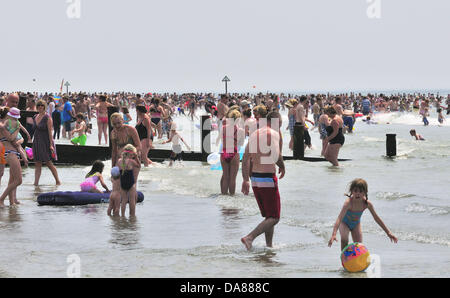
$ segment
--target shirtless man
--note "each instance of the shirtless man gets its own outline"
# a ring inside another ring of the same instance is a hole
[[[336,97],[335,100],[335,104],[332,106],[334,107],[336,111],[338,116],[342,117],[343,115],[342,98],[340,97]]]
[[[216,140],[216,144],[217,146],[222,137],[221,134],[222,125],[222,121],[229,109],[229,108],[227,105],[229,100],[227,95],[223,94],[222,94],[219,102],[217,106],[217,113],[218,111],[217,117],[219,121],[218,125],[218,129],[219,131],[218,136]]]
[[[107,108],[110,107],[114,106],[113,104],[106,102],[107,98],[104,94],[99,96],[99,102],[96,104],[95,108],[97,112],[98,137],[99,145],[101,145],[101,141],[102,133],[104,134],[105,139],[105,143],[107,146],[108,142],[108,112]]]
[[[302,96],[301,95],[299,104],[296,107],[295,116],[296,114],[296,123],[298,123],[303,126],[304,126],[304,140],[305,148],[307,147],[311,148],[312,147],[311,138],[305,123],[307,121],[314,125],[314,122],[311,121],[307,119],[306,114],[305,105],[307,100],[307,96]]]
[[[265,219],[251,232],[246,236],[241,239],[247,250],[251,250],[254,239],[263,233],[265,233],[266,245],[271,248],[274,230],[274,226],[279,222],[281,205],[278,189],[278,180],[276,174],[276,164],[279,168],[280,180],[285,176],[285,168],[279,144],[280,140],[279,127],[271,127],[277,123],[276,117],[280,117],[278,112],[272,112],[267,115],[267,121],[259,121],[259,128],[251,135],[243,157],[242,166],[243,183],[242,184],[242,193],[248,196],[250,185],[250,174],[252,182],[252,188],[262,215]],[[261,149],[271,152],[264,155]]]

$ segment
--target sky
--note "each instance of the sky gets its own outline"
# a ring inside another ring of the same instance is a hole
[[[58,92],[62,78],[71,83],[69,91],[194,92],[224,92],[224,75],[232,79],[228,84],[228,92],[276,92],[382,90],[417,90],[450,89],[449,28],[450,0],[275,0],[79,0],[0,0],[0,90],[45,91]]]

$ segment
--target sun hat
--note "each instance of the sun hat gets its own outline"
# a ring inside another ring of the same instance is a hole
[[[11,108],[7,114],[9,116],[17,119],[21,118],[20,114],[20,110],[16,108],[12,107],[14,108]]]

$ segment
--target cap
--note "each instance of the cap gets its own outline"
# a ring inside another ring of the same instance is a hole
[[[111,176],[114,177],[119,177],[120,175],[120,171],[119,167],[115,166],[117,167],[113,167],[111,170]]]

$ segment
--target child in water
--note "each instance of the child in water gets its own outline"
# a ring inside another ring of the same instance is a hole
[[[444,124],[443,123],[445,119],[443,115],[442,110],[443,109],[439,108],[437,109],[438,115],[438,121],[440,124]]]
[[[368,199],[368,186],[366,181],[362,179],[356,179],[351,182],[349,189],[350,194],[345,194],[349,197],[345,201],[342,209],[334,226],[333,232],[328,244],[330,248],[335,240],[337,243],[336,235],[338,228],[341,236],[341,250],[343,250],[348,244],[349,233],[351,232],[353,242],[363,243],[363,239],[360,219],[365,209],[369,209],[374,219],[377,223],[385,232],[390,239],[395,243],[399,240],[392,234],[375,211],[372,203]]]
[[[106,192],[110,192],[107,186],[104,182],[102,174],[104,167],[104,165],[102,161],[96,160],[98,161],[95,161],[90,171],[86,176],[85,178],[86,178],[84,182],[80,184],[81,191],[84,192],[97,193],[101,193],[103,192],[96,188],[96,185],[99,180],[102,186],[106,191]]]
[[[121,215],[125,217],[126,206],[128,202],[130,209],[129,216],[135,216],[135,210],[137,199],[137,195],[136,184],[141,164],[137,154],[136,148],[133,145],[129,144],[124,147],[122,152],[121,157],[118,161],[120,172],[120,195],[122,199],[121,202]]]
[[[416,140],[424,141],[425,140],[422,135],[416,133],[415,129],[411,129],[413,130],[410,130],[410,135],[416,138]]]
[[[171,126],[169,138],[168,140],[162,143],[162,144],[166,144],[167,143],[172,142],[172,152],[170,158],[171,160],[169,164],[169,167],[171,167],[174,161],[178,160],[182,160],[181,159],[182,148],[178,141],[180,140],[184,143],[188,150],[190,150],[190,148],[184,140],[179,134],[176,130],[176,123],[173,122]]]
[[[109,215],[110,217],[112,212],[113,216],[119,216],[121,200],[120,187],[120,171],[119,167],[113,167],[111,170],[112,192],[110,193],[109,204],[107,212],[108,217]]]

